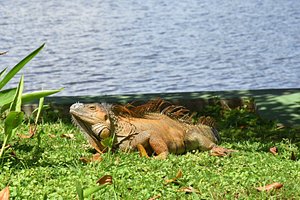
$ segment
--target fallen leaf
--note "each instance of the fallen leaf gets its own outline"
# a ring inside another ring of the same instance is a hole
[[[177,181],[177,179],[181,178],[183,175],[182,171],[180,168],[176,175],[176,177],[171,179],[165,180],[165,184],[174,183],[178,182]]]
[[[283,124],[279,123],[276,125],[276,130],[279,130],[285,128],[285,126]]]
[[[29,128],[29,135],[19,135],[20,138],[27,139],[25,138],[29,139],[27,138],[32,138],[35,134],[37,130],[37,125],[35,124],[31,124]]]
[[[283,184],[276,182],[265,186],[255,188],[257,189],[257,190],[261,192],[264,191],[269,191],[275,189],[279,189],[284,186],[283,185]]]
[[[102,161],[102,158],[100,153],[95,153],[97,154],[93,154],[92,158],[82,157],[80,159],[82,162],[87,163],[98,161]]]
[[[48,134],[49,137],[52,138],[56,138],[56,135],[52,134]]]
[[[278,150],[277,147],[273,146],[275,147],[271,147],[269,150],[273,155],[277,155],[278,154]]]
[[[140,144],[139,145],[138,143],[137,148],[139,152],[140,157],[144,157],[149,158],[149,157],[144,147]]]
[[[179,192],[192,193],[200,193],[200,191],[199,190],[192,188],[194,187],[189,186],[187,187],[183,187],[178,190]]]
[[[237,152],[237,150],[228,149],[220,146],[214,146],[210,151],[209,155],[214,156],[223,157],[228,156],[233,152]]]
[[[74,134],[63,134],[62,133],[61,138],[71,139],[74,139],[75,138]]]
[[[91,159],[86,157],[80,157],[79,160],[84,163],[88,163],[91,162]]]
[[[9,200],[10,193],[9,192],[9,188],[7,185],[7,187],[3,189],[0,193],[0,200]]]
[[[99,179],[98,179],[96,183],[98,183],[100,185],[108,184],[112,184],[113,183],[112,180],[112,176],[110,175],[104,175],[104,176]]]
[[[162,196],[159,194],[157,195],[156,195],[150,198],[149,200],[155,200],[160,198]]]

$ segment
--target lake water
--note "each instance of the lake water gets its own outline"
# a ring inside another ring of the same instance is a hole
[[[13,66],[25,56],[45,42],[46,46],[22,71],[25,75],[25,87],[27,91],[37,90],[42,88],[47,89],[66,88],[58,95],[100,95],[138,93],[183,92],[244,89],[283,88],[300,88],[300,0],[273,0],[225,1],[203,0],[167,1],[160,0],[142,1],[128,0],[124,1],[98,0],[74,0],[70,1],[54,0],[49,1],[39,0],[19,0],[17,1],[0,1],[0,51],[10,51],[5,55],[0,57],[0,69]],[[19,81],[16,77],[8,86],[13,86]]]

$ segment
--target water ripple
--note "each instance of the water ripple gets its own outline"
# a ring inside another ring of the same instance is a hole
[[[300,1],[245,1],[238,3],[230,1],[178,1],[168,2],[160,0],[148,1],[130,1],[118,2],[105,0],[101,1],[94,0],[86,1],[81,0],[63,1],[22,0],[12,2],[0,1],[0,51],[9,51],[7,55],[1,56],[1,67],[12,67],[32,50],[46,41],[46,48],[21,71],[25,74],[25,87],[27,91],[43,88],[51,89],[66,87],[59,95],[84,95],[165,92],[180,92],[210,90],[278,88],[300,87],[300,11]],[[14,86],[19,81],[17,76],[9,85]]]

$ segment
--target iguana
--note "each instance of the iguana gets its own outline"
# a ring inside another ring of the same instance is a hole
[[[216,154],[222,156],[228,154],[231,150],[216,146],[220,139],[218,131],[213,127],[203,124],[192,124],[191,116],[188,110],[182,106],[177,106],[158,98],[140,106],[134,106],[130,104],[124,106],[94,103],[90,104],[75,103],[70,108],[70,112],[72,119],[82,130],[89,143],[99,152],[105,151],[105,147],[102,142],[108,138],[113,138],[112,146],[114,150],[118,148],[124,151],[132,151],[142,146],[146,150],[148,154],[157,154],[156,158],[165,159],[169,153],[180,154],[196,149],[203,150],[211,150]]]

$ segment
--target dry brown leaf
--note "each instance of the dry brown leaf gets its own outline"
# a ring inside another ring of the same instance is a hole
[[[176,177],[171,179],[165,180],[165,184],[173,183],[177,182],[177,179],[181,178],[183,175],[182,171],[183,170],[179,169],[176,175]]]
[[[162,196],[159,194],[157,195],[156,195],[150,198],[149,200],[155,200],[160,198]]]
[[[279,189],[284,186],[283,185],[283,184],[276,182],[265,186],[255,188],[257,189],[257,190],[261,192],[264,191],[269,191],[275,189]]]
[[[97,154],[93,154],[91,161],[92,162],[98,161],[102,161],[102,158],[100,153],[95,153]]]
[[[269,150],[273,155],[277,155],[278,154],[278,150],[277,147],[273,146],[275,147],[271,147]]]
[[[178,190],[179,192],[192,193],[200,193],[200,191],[199,190],[192,188],[194,187],[189,186],[187,187],[183,187]]]
[[[37,125],[35,124],[31,124],[29,128],[29,135],[19,135],[19,137],[24,139],[31,138],[34,136],[37,130]]]
[[[102,161],[102,158],[100,153],[97,153],[93,155],[92,158],[82,157],[81,156],[80,161],[82,161],[84,163],[88,163],[98,161]]]
[[[237,152],[237,150],[228,149],[220,146],[215,146],[210,150],[210,154],[208,155],[222,157],[228,156],[233,152]]]
[[[113,183],[112,180],[112,176],[110,175],[104,175],[104,176],[99,179],[98,179],[96,183],[98,183],[100,185],[108,184],[112,184]]]
[[[140,144],[139,145],[138,143],[137,148],[139,152],[140,157],[144,157],[149,158],[149,157],[144,147]]]
[[[74,139],[75,138],[74,134],[63,134],[62,133],[61,138],[71,139]]]
[[[0,200],[9,200],[10,193],[9,192],[9,187],[8,186],[1,191],[0,192]]]
[[[56,135],[52,134],[48,134],[49,137],[52,138],[56,138]]]
[[[86,157],[80,157],[79,160],[84,163],[88,163],[91,162],[91,159]]]

